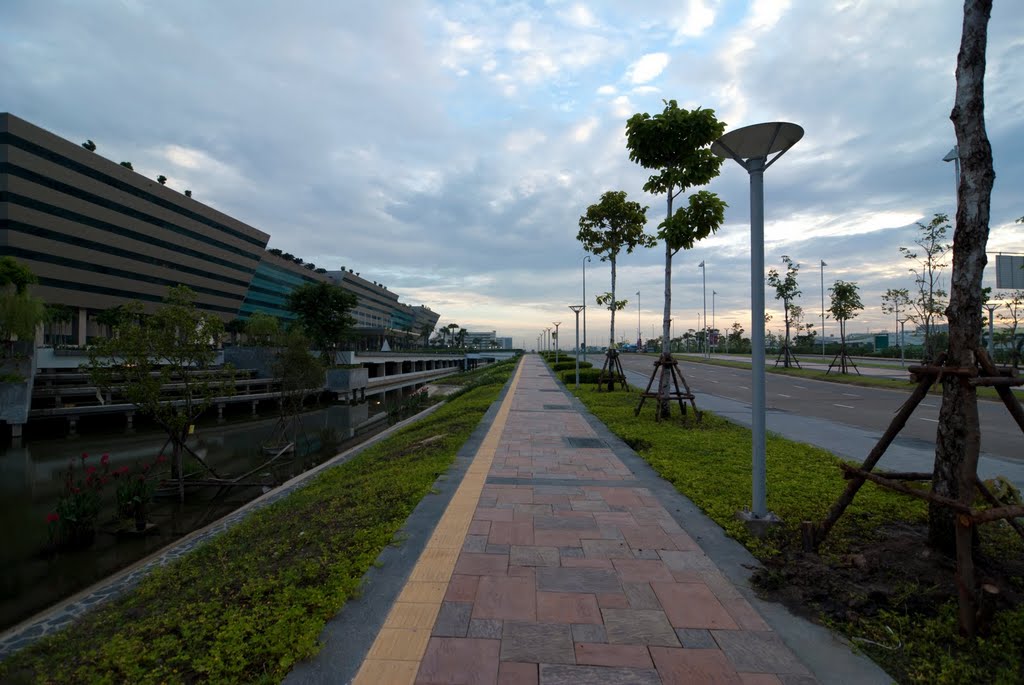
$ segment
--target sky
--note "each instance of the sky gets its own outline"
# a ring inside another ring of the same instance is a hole
[[[956,142],[950,117],[963,5],[951,0],[705,0],[503,1],[203,0],[5,0],[0,7],[0,108],[73,141],[94,140],[98,153],[150,177],[165,174],[169,185],[272,235],[269,244],[331,270],[344,265],[388,286],[406,303],[428,305],[447,323],[513,338],[515,346],[535,347],[541,330],[560,321],[563,346],[573,339],[571,304],[581,304],[586,279],[588,343],[607,342],[609,317],[592,299],[610,288],[610,266],[596,257],[588,265],[577,237],[579,216],[607,190],[624,190],[648,209],[648,233],[664,218],[665,201],[641,190],[649,173],[628,159],[624,122],[636,112],[662,112],[664,99],[713,110],[729,130],[772,120],[798,123],[806,136],[765,174],[765,264],[781,268],[782,254],[799,263],[800,305],[820,327],[821,289],[840,279],[857,283],[866,309],[847,326],[851,333],[895,328],[879,304],[885,289],[914,286],[901,252],[935,213],[955,214],[955,170],[942,159]],[[994,285],[994,253],[1024,253],[1024,196],[1024,2],[995,0],[987,49],[986,118],[996,169],[985,284]],[[699,262],[705,261],[707,313],[721,329],[738,322],[750,331],[750,254],[748,176],[731,160],[707,188],[729,204],[721,230],[673,259],[671,311],[676,335],[697,326],[706,301]],[[660,334],[664,303],[664,251],[662,246],[619,256],[617,296],[630,302],[617,317],[616,339]],[[768,290],[769,331],[781,327],[781,305]]]

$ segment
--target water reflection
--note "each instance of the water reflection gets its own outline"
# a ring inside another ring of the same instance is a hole
[[[267,464],[269,457],[262,447],[277,426],[278,416],[200,425],[187,444],[223,478],[235,478],[261,467],[243,480],[247,485],[227,489],[217,486],[190,488],[184,505],[179,505],[175,496],[157,498],[148,511],[148,519],[157,525],[153,534],[139,537],[118,537],[114,523],[114,483],[104,488],[104,509],[99,518],[96,541],[90,548],[75,552],[47,553],[47,513],[53,511],[60,495],[69,458],[85,452],[96,457],[109,452],[111,469],[153,461],[165,444],[165,434],[154,430],[97,434],[67,438],[30,437],[27,445],[0,450],[0,525],[4,531],[0,554],[0,630],[152,553],[185,534],[209,524],[268,489],[303,472],[388,426],[383,404],[370,401],[355,405],[334,405],[301,414],[295,451]],[[196,462],[186,461],[186,471]]]

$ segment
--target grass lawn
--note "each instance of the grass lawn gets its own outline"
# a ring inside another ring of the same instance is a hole
[[[0,663],[0,682],[147,683],[211,682],[222,683],[279,683],[295,662],[319,651],[318,636],[325,623],[359,592],[360,579],[438,478],[453,462],[456,454],[496,398],[516,365],[512,360],[443,381],[463,386],[445,405],[425,419],[372,446],[344,464],[326,470],[303,488],[247,517],[243,522],[173,563],[150,574],[130,593],[95,610],[62,632],[42,640]]]
[[[589,384],[576,393],[593,413],[720,526],[766,564],[781,559],[788,565],[799,547],[799,523],[804,520],[819,521],[846,485],[837,466],[838,458],[823,449],[770,435],[767,442],[767,506],[785,522],[764,541],[751,536],[734,514],[751,503],[751,431],[705,411],[702,423],[676,418],[656,424],[650,403],[638,419],[633,412],[640,396],[635,392],[598,392]],[[1024,605],[1000,611],[990,639],[968,642],[956,637],[955,598],[946,595],[935,601],[936,593],[916,578],[900,578],[902,560],[897,556],[889,573],[896,576],[897,591],[864,603],[869,609],[841,612],[842,620],[826,620],[832,627],[854,639],[900,683],[1024,683]],[[835,528],[821,551],[825,579],[857,569],[846,561],[873,547],[884,546],[896,528],[920,528],[926,520],[925,503],[866,484]],[[983,553],[1021,559],[1024,547],[1007,526],[982,526]],[[1018,598],[1024,590],[1024,578],[1010,579]],[[952,571],[940,569],[939,577],[952,582]],[[822,606],[814,605],[804,609],[822,617]],[[826,592],[821,605],[830,602]]]

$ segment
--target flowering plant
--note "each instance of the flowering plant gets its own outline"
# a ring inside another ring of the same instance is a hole
[[[100,511],[102,489],[109,481],[109,456],[105,454],[101,457],[99,467],[86,463],[89,457],[88,453],[81,453],[76,469],[76,458],[70,457],[64,479],[64,490],[57,502],[56,511],[48,514],[46,518],[51,530],[51,539],[55,538],[58,544],[78,546],[91,543],[95,534],[95,523]]]
[[[154,462],[142,464],[138,473],[130,473],[129,467],[124,466],[114,471],[113,476],[117,481],[116,495],[117,511],[118,517],[124,519],[134,518],[138,524],[141,520],[144,526],[145,508],[152,498],[156,487],[156,481],[148,477],[153,467],[166,461],[165,455],[160,455]]]

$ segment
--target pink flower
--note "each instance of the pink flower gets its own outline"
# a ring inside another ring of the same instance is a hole
[[[49,512],[45,518],[46,522],[51,524],[59,521],[60,517],[56,512]]]
[[[101,456],[101,464],[106,467],[109,463],[109,458],[110,460],[109,454],[106,453]]]
[[[126,475],[130,472],[128,471],[130,470],[128,466],[123,466],[115,472],[121,475]]]
[[[80,457],[83,462],[89,457],[88,453],[84,452],[82,453],[81,453]]]
[[[97,467],[93,466],[94,465],[90,465],[86,467],[86,473],[90,475],[94,474],[97,470]]]
[[[166,456],[162,454],[160,454],[157,459],[155,463],[165,463],[167,460]]]

